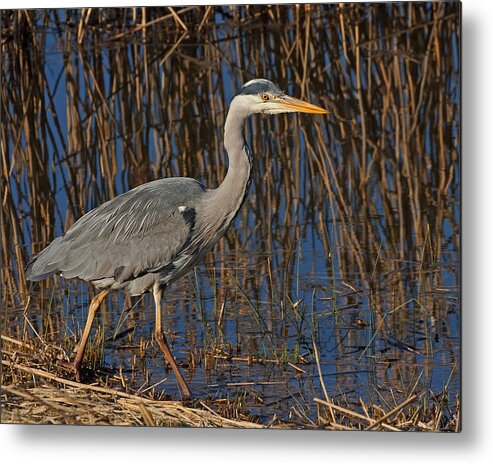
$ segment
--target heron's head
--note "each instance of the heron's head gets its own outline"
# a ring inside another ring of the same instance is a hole
[[[287,95],[274,83],[265,79],[254,79],[244,84],[236,94],[234,100],[236,104],[240,106],[248,113],[260,113],[273,114],[293,112],[298,112],[320,114],[325,114],[329,112],[324,109],[312,104]]]

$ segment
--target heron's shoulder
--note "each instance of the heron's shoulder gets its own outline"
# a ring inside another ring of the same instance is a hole
[[[170,177],[156,180],[140,185],[127,193],[139,196],[147,195],[166,196],[167,198],[184,197],[188,198],[203,194],[207,190],[201,183],[194,179],[185,177]]]
[[[115,198],[117,204],[125,205],[134,204],[137,208],[139,204],[153,204],[157,203],[161,204],[178,205],[188,204],[191,202],[197,201],[206,193],[206,188],[199,182],[192,178],[180,177],[166,178],[160,179],[143,184]]]

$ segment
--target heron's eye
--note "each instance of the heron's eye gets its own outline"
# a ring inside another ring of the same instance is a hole
[[[265,93],[263,94],[262,95],[262,100],[266,101],[269,100],[269,95]]]

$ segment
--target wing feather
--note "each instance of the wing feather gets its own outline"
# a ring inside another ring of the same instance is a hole
[[[187,244],[193,231],[195,221],[190,220],[191,215],[195,216],[195,208],[206,190],[196,180],[185,178],[170,178],[147,183],[115,198],[86,214],[73,225],[61,239],[57,239],[33,260],[31,268],[32,280],[39,276],[54,272],[61,272],[65,278],[77,277],[89,281],[110,278],[120,281],[125,281],[149,272],[154,272],[169,265],[173,262]]]

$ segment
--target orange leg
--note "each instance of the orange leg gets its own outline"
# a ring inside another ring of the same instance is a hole
[[[163,292],[156,283],[153,289],[153,293],[155,302],[156,320],[155,335],[159,346],[164,355],[166,360],[171,367],[179,384],[181,391],[185,397],[191,397],[191,392],[172,354],[162,330],[161,311],[161,303]]]
[[[72,365],[72,367],[75,373],[76,379],[79,383],[81,380],[81,374],[80,369],[85,350],[92,326],[95,317],[100,307],[101,303],[108,294],[110,290],[103,290],[92,299],[89,309],[88,316],[82,338],[77,349],[75,359]]]

